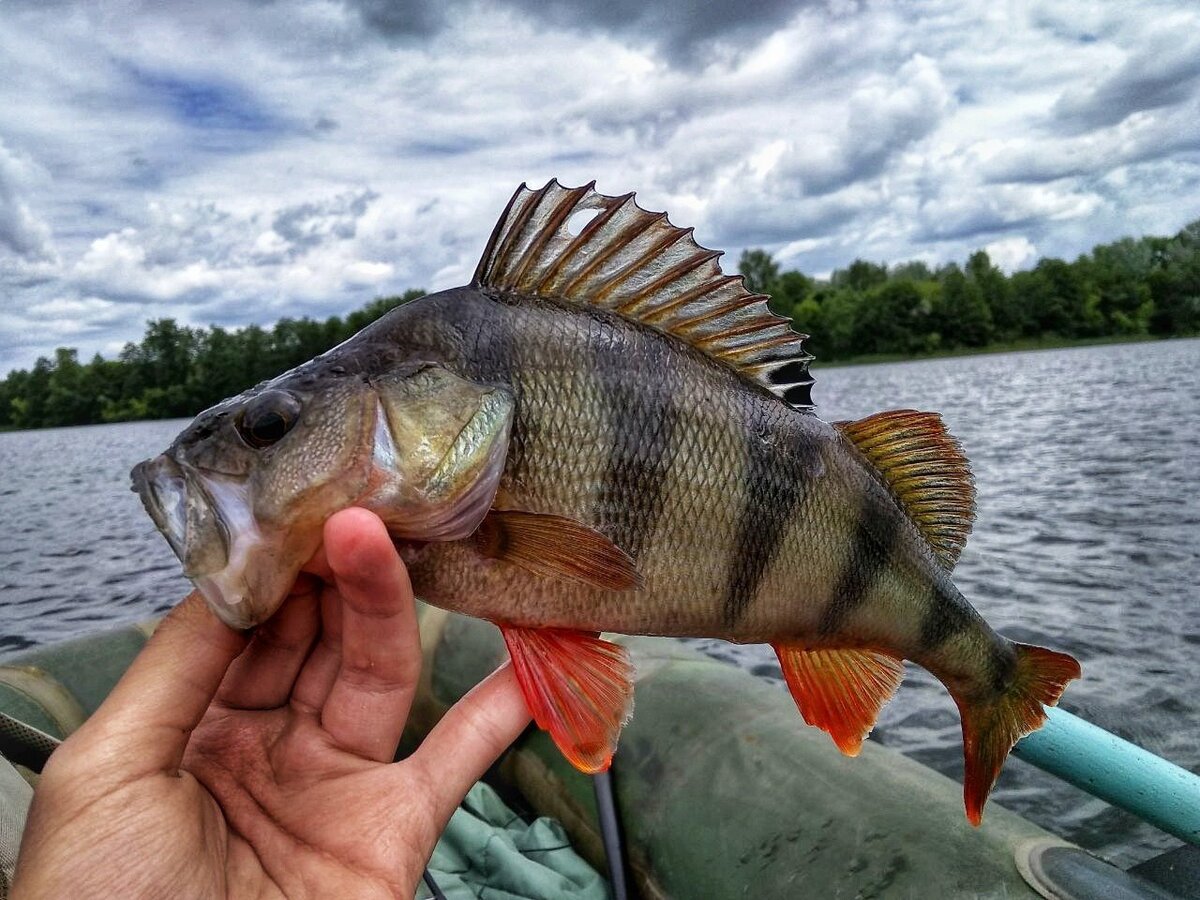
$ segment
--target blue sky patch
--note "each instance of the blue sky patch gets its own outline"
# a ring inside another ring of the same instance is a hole
[[[240,85],[216,79],[190,78],[172,73],[156,72],[130,65],[128,71],[140,93],[152,102],[161,105],[179,121],[198,130],[253,134],[273,134],[285,130],[285,123],[251,92]]]

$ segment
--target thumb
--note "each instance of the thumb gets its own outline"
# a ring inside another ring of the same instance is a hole
[[[90,739],[107,742],[109,751],[142,771],[177,769],[192,731],[204,716],[229,666],[246,646],[247,637],[220,622],[205,604],[200,594],[194,590],[165,618],[115,688],[80,731],[81,738],[85,730]]]

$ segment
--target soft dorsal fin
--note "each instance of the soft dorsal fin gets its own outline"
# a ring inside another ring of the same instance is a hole
[[[967,540],[975,514],[975,489],[968,461],[958,441],[948,433],[939,415],[911,410],[896,410],[875,414],[861,420],[833,423],[867,458],[883,477],[946,568],[953,568]]]
[[[811,408],[808,364],[812,357],[802,347],[805,336],[791,330],[789,320],[770,313],[765,296],[748,293],[740,276],[724,276],[717,261],[721,253],[698,246],[691,231],[671,225],[664,213],[648,212],[637,205],[633,194],[610,196],[595,192],[593,182],[578,188],[565,188],[554,179],[537,191],[522,185],[514,194],[496,226],[472,282],[479,287],[537,297],[556,298],[605,309],[674,336],[729,366],[798,408]],[[592,211],[595,215],[573,235],[572,218],[581,211]]]

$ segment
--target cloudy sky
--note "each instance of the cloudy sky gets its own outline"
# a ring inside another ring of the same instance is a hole
[[[860,257],[883,261],[961,259],[980,246],[1009,271],[1049,254],[1069,257],[1124,234],[1171,233],[1200,215],[1200,10],[1193,0],[1123,3],[1070,0],[740,0],[605,0],[510,0],[479,5],[452,0],[157,3],[0,0],[0,375],[64,344],[112,356],[152,318],[170,316],[189,324],[269,323],[284,315],[325,317],[408,287],[444,288],[467,281],[502,205],[519,182],[597,183],[607,194],[638,190],[640,202],[695,228],[700,243],[729,251],[727,270],[744,247],[765,246],[787,265],[820,275]]]

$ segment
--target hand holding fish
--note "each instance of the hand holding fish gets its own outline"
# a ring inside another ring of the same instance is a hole
[[[194,593],[169,615],[104,705],[52,756],[38,788],[22,847],[13,897],[86,896],[412,896],[435,842],[463,795],[529,722],[520,690],[508,666],[498,671],[452,709],[412,756],[392,762],[417,684],[421,659],[412,589],[382,522],[362,509],[350,509],[333,516],[324,527],[324,547],[312,558],[279,611],[248,637],[225,626]]]

